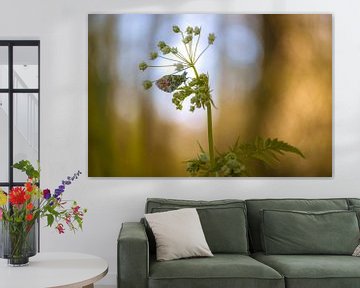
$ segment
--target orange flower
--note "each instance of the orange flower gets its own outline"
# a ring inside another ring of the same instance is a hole
[[[27,221],[31,221],[33,219],[33,215],[32,214],[28,214],[27,216],[26,214],[26,219]]]
[[[26,209],[29,210],[33,209],[34,207],[35,206],[31,203],[29,203],[28,205],[27,203]]]
[[[25,183],[26,190],[29,192],[33,191],[33,187],[31,183],[30,182],[26,182],[28,183]]]
[[[29,200],[31,197],[31,195],[27,193],[24,195],[25,200]]]

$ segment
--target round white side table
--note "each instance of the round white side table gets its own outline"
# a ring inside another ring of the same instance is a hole
[[[64,252],[64,253],[56,252],[58,253],[39,253],[35,256],[30,258],[29,265],[21,267],[11,267],[7,266],[7,260],[3,259],[0,260],[0,287],[13,288],[80,288],[84,287],[89,288],[94,288],[93,284],[105,276],[108,271],[108,265],[106,261],[99,257],[85,254]]]

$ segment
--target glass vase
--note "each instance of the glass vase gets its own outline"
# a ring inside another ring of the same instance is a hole
[[[28,265],[29,261],[29,257],[36,255],[37,249],[37,239],[36,234],[37,226],[36,221],[34,225],[30,226],[28,222],[16,222],[0,221],[1,228],[0,257],[8,260],[8,266],[23,266]]]

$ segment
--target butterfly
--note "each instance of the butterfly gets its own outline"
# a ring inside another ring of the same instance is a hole
[[[187,72],[185,72],[181,75],[166,75],[162,77],[155,82],[156,86],[161,90],[165,92],[170,93],[177,89],[181,84],[185,82],[187,78],[186,77]]]

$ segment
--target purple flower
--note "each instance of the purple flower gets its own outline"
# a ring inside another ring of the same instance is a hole
[[[73,181],[79,177],[82,173],[79,169],[72,177],[70,176],[67,177],[66,180],[62,180],[61,185],[59,185],[57,189],[55,189],[54,193],[54,197],[59,200],[61,194],[65,191],[66,185],[70,185],[72,182]]]
[[[54,196],[56,198],[57,198],[65,191],[60,189],[59,189],[55,189]]]
[[[51,197],[51,193],[49,189],[44,189],[43,192],[43,196],[46,200],[50,198]]]

